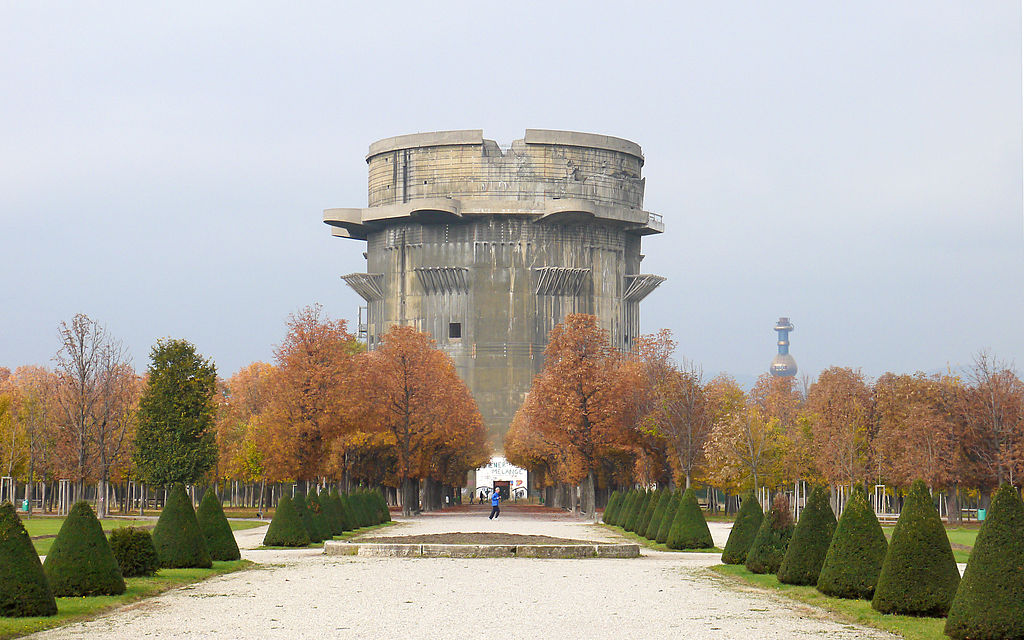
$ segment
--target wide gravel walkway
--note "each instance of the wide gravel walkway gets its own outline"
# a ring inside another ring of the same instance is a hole
[[[801,638],[893,638],[887,634],[834,621],[820,611],[772,595],[739,587],[706,569],[720,561],[715,554],[644,552],[640,559],[588,559],[584,560],[397,558],[325,556],[318,550],[258,551],[264,528],[235,533],[247,558],[262,564],[260,568],[219,577],[130,606],[98,619],[33,636],[40,638],[136,639],[141,638],[279,638],[287,640],[337,638],[491,638],[505,640],[524,638],[637,638],[740,639]],[[428,514],[376,532],[374,536],[448,532],[499,531],[593,540],[614,540],[615,534],[552,509],[505,507],[498,521],[487,520],[488,507],[472,507],[439,514]],[[711,524],[717,545],[724,546],[728,525]]]

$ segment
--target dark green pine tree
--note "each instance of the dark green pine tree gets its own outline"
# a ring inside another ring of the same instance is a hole
[[[964,575],[950,609],[945,629],[946,634],[955,639],[990,640],[1005,638],[1024,639],[1024,505],[1013,486],[1004,484],[995,494],[970,556]]]
[[[788,500],[784,495],[778,495],[773,501],[772,507],[769,512],[764,518],[748,553],[745,565],[749,571],[759,574],[777,573],[787,550],[794,528]]]
[[[197,521],[204,537],[211,560],[220,561],[231,561],[240,559],[240,553],[232,531],[225,515],[220,501],[213,490],[207,490],[196,513]]]
[[[906,498],[883,564],[871,605],[880,612],[907,615],[941,617],[947,614],[960,581],[960,576],[945,529],[935,508],[926,485],[920,480],[914,482]]]
[[[322,540],[330,540],[333,536],[321,503],[316,489],[314,488],[308,495],[306,501],[306,507],[310,514],[313,525],[317,530],[317,536]]]
[[[152,534],[153,542],[158,554],[162,568],[210,568],[212,563],[203,534],[199,526],[193,506],[182,484],[176,483],[169,490],[167,500]]]
[[[42,565],[29,537],[12,504],[4,501],[0,506],[0,617],[52,616],[58,612],[54,596],[44,573]]]
[[[743,497],[740,509],[733,524],[728,540],[722,555],[722,562],[726,564],[744,564],[751,546],[760,528],[764,515],[760,505],[752,490]]]
[[[655,540],[666,511],[672,499],[673,492],[666,489],[662,491],[643,536],[650,540]]]
[[[650,497],[646,503],[643,511],[638,519],[636,527],[636,534],[646,537],[646,533],[647,529],[662,495],[665,491],[660,489],[651,493]]]
[[[266,546],[305,547],[310,544],[309,534],[303,525],[299,514],[296,510],[290,496],[284,494],[279,501],[273,518],[262,543]]]
[[[669,502],[661,521],[655,540],[658,543],[664,544],[666,543],[681,500],[681,493],[677,490],[671,494]]]
[[[682,496],[665,544],[672,549],[695,549],[714,548],[714,543],[702,511],[697,500],[695,490],[691,488],[685,491]]]
[[[309,510],[305,495],[301,493],[296,493],[292,501],[294,509],[298,514],[303,525],[307,532],[310,542],[317,543],[324,541],[319,528],[315,524],[312,515]]]
[[[612,493],[604,510],[602,516],[602,522],[606,524],[611,524],[617,506],[621,498],[620,492],[616,490]]]
[[[811,494],[796,526],[785,556],[777,574],[779,581],[785,584],[802,585],[816,585],[836,527],[837,522],[830,505],[829,495],[825,488],[820,486],[813,489]]]
[[[216,411],[215,397],[217,377],[215,364],[199,355],[192,344],[184,340],[162,339],[152,348],[145,386],[139,404],[134,456],[141,478],[148,484],[165,486],[176,482],[194,484],[200,481],[217,462],[217,452],[213,428]]]
[[[832,597],[854,599],[872,599],[888,546],[886,538],[862,487],[856,484],[839,520],[817,582],[817,590]]]
[[[58,597],[73,596],[117,595],[125,592],[126,586],[108,541],[94,512],[87,502],[79,501],[73,505],[43,563],[43,569],[54,595]]]

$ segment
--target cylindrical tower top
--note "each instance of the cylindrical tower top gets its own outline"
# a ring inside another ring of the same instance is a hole
[[[789,353],[789,332],[794,330],[794,326],[788,317],[780,317],[775,325],[774,329],[778,334],[778,354],[774,357],[769,370],[772,376],[779,377],[791,377],[796,375],[797,371],[797,366],[794,358]]]

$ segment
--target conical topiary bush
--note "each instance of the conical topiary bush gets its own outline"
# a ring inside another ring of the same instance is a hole
[[[108,541],[123,577],[153,576],[158,570],[160,565],[159,557],[153,544],[151,534],[145,529],[128,526],[114,529],[108,537]]]
[[[200,528],[191,502],[182,484],[178,483],[171,486],[165,506],[151,535],[162,567],[173,568],[210,568],[212,563],[203,534]]]
[[[946,634],[955,639],[990,640],[1005,638],[1024,639],[1024,505],[1012,486],[1004,484],[995,494],[970,556],[964,575],[950,609],[945,629]]]
[[[840,598],[857,599],[868,599],[872,598],[888,545],[886,538],[862,487],[856,485],[840,517],[817,582],[817,589],[827,595]]]
[[[200,506],[196,513],[197,521],[204,537],[211,560],[226,561],[240,560],[240,553],[232,531],[224,513],[221,503],[213,490],[208,490],[200,502]]]
[[[746,568],[753,573],[764,574],[777,572],[786,553],[794,528],[788,500],[784,495],[778,495],[773,501],[772,507],[763,520],[749,550],[745,564]]]
[[[322,505],[315,488],[307,495],[306,506],[309,512],[314,526],[317,530],[317,534],[320,540],[330,540],[333,536]]]
[[[359,528],[358,517],[357,513],[355,511],[351,494],[347,493],[339,495],[344,513],[346,525],[346,531],[352,531]]]
[[[315,526],[312,516],[308,508],[305,495],[300,493],[296,493],[293,498],[292,503],[295,510],[298,514],[303,525],[307,532],[310,542],[315,543],[322,542],[323,538],[318,527]]]
[[[637,490],[633,489],[626,493],[623,498],[621,504],[618,508],[615,514],[615,518],[612,524],[624,528],[624,525],[634,507],[638,494]]]
[[[690,487],[683,493],[665,544],[672,549],[701,549],[715,547],[707,524],[697,500],[695,491]]]
[[[602,515],[602,522],[606,524],[610,524],[614,515],[615,509],[616,509],[621,498],[621,494],[616,490],[610,496]]]
[[[74,596],[115,595],[124,593],[126,586],[118,565],[102,528],[92,509],[86,501],[80,501],[74,504],[59,531],[43,564],[43,569],[54,595],[58,597]]]
[[[11,503],[4,502],[0,504],[0,617],[52,616],[57,613],[56,602],[39,558],[24,527]]]
[[[291,498],[287,495],[283,495],[279,501],[273,518],[264,537],[263,544],[266,546],[307,547],[310,543],[308,532],[304,526]]]
[[[777,574],[779,581],[785,584],[802,585],[816,585],[821,569],[835,530],[837,521],[831,508],[828,493],[824,487],[816,487],[812,491],[796,525],[791,541]]]
[[[662,495],[665,490],[659,489],[652,492],[644,507],[643,511],[638,519],[636,529],[636,533],[641,536],[645,536],[647,529]]]
[[[380,491],[376,491],[375,494],[380,507],[380,517],[379,522],[384,523],[391,522],[390,511],[385,496]]]
[[[741,506],[738,512],[722,555],[722,562],[726,564],[745,564],[750,547],[757,535],[764,517],[761,507],[752,490],[742,499]]]
[[[640,519],[644,510],[651,499],[652,492],[644,490],[638,497],[627,519],[623,525],[623,528],[631,532],[635,532]]]
[[[319,493],[319,499],[327,521],[332,537],[343,534],[342,519],[331,493],[325,488]]]
[[[672,498],[673,492],[668,490],[663,490],[654,510],[643,536],[652,541],[656,539],[660,526],[662,520]]]
[[[879,577],[872,601],[872,607],[883,613],[941,617],[946,615],[960,581],[960,577],[947,535],[925,484],[919,480],[912,485],[895,528]]]
[[[678,490],[671,493],[669,502],[664,513],[655,538],[655,542],[663,544],[666,543],[669,534],[682,497]]]

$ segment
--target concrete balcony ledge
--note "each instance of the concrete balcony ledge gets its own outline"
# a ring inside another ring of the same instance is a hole
[[[339,541],[325,541],[323,554],[334,555],[389,557],[459,558],[536,558],[559,559],[604,558],[636,558],[640,556],[639,544],[521,544],[517,545],[449,544],[367,543],[354,543]]]

